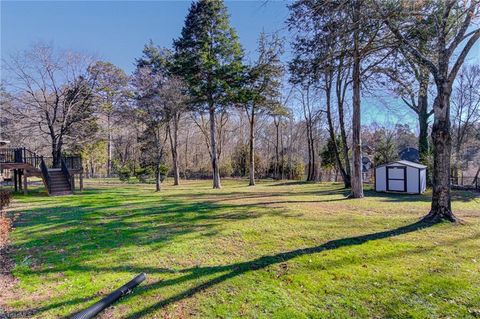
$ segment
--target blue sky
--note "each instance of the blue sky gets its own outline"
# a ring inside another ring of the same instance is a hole
[[[57,48],[70,49],[94,55],[100,59],[112,62],[129,73],[133,70],[135,58],[140,57],[143,46],[151,39],[160,46],[171,46],[173,39],[179,36],[191,1],[7,1],[1,0],[1,54],[3,59],[15,51],[26,49],[33,43],[39,41],[53,43]],[[247,56],[254,56],[258,36],[261,31],[270,32],[278,31],[287,36],[285,21],[288,16],[287,1],[264,0],[254,1],[238,1],[226,1],[232,26],[236,29]],[[410,111],[402,112],[393,112],[384,106],[399,103],[387,96],[383,99],[365,99],[363,105],[363,123],[380,122],[386,125],[392,125],[398,122],[406,122],[415,127],[416,121]],[[477,44],[470,54],[469,61],[480,61],[480,45]],[[286,61],[289,55],[288,48],[285,57]]]
[[[134,59],[140,56],[144,44],[151,39],[157,44],[163,46],[171,46],[173,39],[179,36],[190,5],[190,1],[98,1],[80,2],[74,1],[52,2],[39,2],[2,1],[1,20],[1,53],[3,58],[16,50],[27,48],[32,42],[39,41],[53,42],[54,46],[82,51],[109,61],[129,72],[133,70]],[[231,23],[236,30],[247,53],[255,52],[257,37],[261,31],[271,32],[285,28],[284,22],[288,14],[285,1],[272,1],[265,3],[261,1],[226,1],[231,17]]]

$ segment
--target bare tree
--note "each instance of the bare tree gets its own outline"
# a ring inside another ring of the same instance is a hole
[[[142,57],[137,60],[137,68],[148,68],[151,72],[150,76],[157,77],[157,91],[152,94],[157,94],[158,103],[157,107],[162,109],[171,151],[174,180],[174,185],[179,185],[180,175],[179,166],[178,143],[179,145],[178,136],[180,122],[184,114],[188,111],[187,106],[188,99],[186,86],[183,80],[178,76],[173,74],[174,65],[173,54],[169,49],[156,47],[151,40],[144,48]]]
[[[36,44],[29,50],[10,56],[8,60],[3,60],[3,64],[9,76],[6,86],[10,90],[13,104],[12,112],[18,121],[22,121],[26,126],[38,128],[39,133],[49,140],[54,168],[59,166],[66,138],[78,138],[89,131],[86,127],[92,126],[93,116],[93,89],[95,82],[95,78],[90,77],[87,71],[92,59],[86,56],[72,52],[58,52],[52,46],[44,44]]]
[[[293,63],[301,77],[309,73],[318,79],[322,70],[337,65],[337,61],[347,56],[351,71],[352,107],[352,158],[351,191],[350,198],[363,198],[361,130],[361,86],[365,78],[374,66],[380,63],[390,53],[384,52],[388,47],[383,40],[385,33],[382,24],[371,18],[374,14],[374,9],[370,0],[337,0],[333,1],[327,0],[318,1],[298,0],[290,6],[291,14],[289,21],[290,28],[300,31],[295,40],[294,48],[296,53]],[[343,107],[343,99],[339,105]]]
[[[256,117],[264,113],[271,114],[279,113],[278,109],[283,106],[279,103],[280,97],[281,80],[283,73],[283,67],[280,60],[283,49],[282,40],[276,34],[269,38],[262,32],[258,42],[258,51],[259,55],[257,60],[253,65],[248,67],[248,71],[245,76],[244,97],[243,105],[249,122],[249,186],[255,186],[255,139]]]
[[[391,56],[384,64],[375,70],[386,77],[380,80],[381,86],[388,89],[402,99],[405,105],[416,114],[418,121],[419,128],[418,147],[421,161],[428,164],[429,146],[428,135],[429,119],[433,114],[433,110],[429,104],[429,97],[430,75],[427,68],[416,63],[415,59],[410,53],[403,50],[400,45],[398,53]],[[424,54],[427,52],[426,43],[426,39],[423,37],[419,40],[423,42],[419,46]]]
[[[160,97],[165,108],[165,113],[167,124],[167,131],[171,149],[173,167],[174,181],[174,185],[179,185],[180,175],[178,150],[179,144],[179,140],[178,136],[181,120],[187,109],[187,101],[188,99],[185,93],[186,89],[183,82],[179,77],[171,76],[163,86],[160,92]]]
[[[161,165],[164,160],[164,151],[167,139],[166,122],[166,111],[162,104],[164,103],[160,93],[163,88],[164,80],[163,74],[155,72],[150,66],[139,66],[135,72],[133,82],[136,89],[136,98],[137,102],[135,111],[138,119],[144,124],[144,129],[140,137],[143,145],[142,150],[143,160],[146,166],[154,166],[156,185],[156,191],[160,191],[161,187]]]
[[[448,1],[439,0],[430,2],[421,3],[399,2],[390,1],[382,7],[378,5],[382,14],[384,22],[399,41],[404,49],[414,56],[419,65],[428,68],[434,79],[437,90],[437,94],[433,103],[434,119],[431,135],[434,149],[433,172],[433,192],[431,209],[425,220],[432,221],[445,220],[458,221],[452,211],[451,206],[450,184],[451,166],[450,160],[452,143],[450,123],[450,100],[453,84],[462,65],[470,50],[480,37],[480,29],[472,25],[475,18],[479,16],[479,0],[464,1],[446,0]],[[430,39],[434,43],[432,57],[426,56],[418,46],[418,42],[411,39],[412,29],[418,29],[419,25],[418,21],[423,19],[430,21],[434,31]]]
[[[112,149],[113,129],[114,125],[118,124],[119,118],[115,115],[118,115],[119,111],[126,102],[128,98],[128,88],[129,78],[122,69],[118,68],[110,62],[98,61],[96,63],[89,67],[88,71],[92,77],[96,79],[95,92],[95,99],[98,104],[98,112],[100,117],[104,119],[107,138],[107,177],[111,177],[112,167]]]
[[[317,97],[318,91],[312,84],[307,82],[302,88],[298,87],[297,89],[298,97],[302,110],[305,123],[308,155],[307,174],[307,181],[314,181],[318,179],[318,162],[317,155],[318,151],[315,145],[316,137],[315,132],[315,128],[320,117],[321,111],[315,104],[318,104]]]
[[[475,125],[480,122],[480,66],[476,65],[469,65],[462,68],[456,81],[452,96],[453,133],[454,157],[453,178],[458,185],[459,173],[461,169],[462,154],[466,143],[471,136],[474,136]]]

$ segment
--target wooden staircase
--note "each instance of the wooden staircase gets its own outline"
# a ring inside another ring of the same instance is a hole
[[[48,173],[50,177],[49,194],[53,196],[66,195],[73,194],[72,188],[70,182],[68,178],[61,169],[48,169]]]
[[[14,170],[15,190],[17,190],[17,184],[21,184],[21,176],[24,176],[24,189],[26,193],[27,177],[34,176],[41,177],[49,195],[56,196],[73,194],[74,186],[74,174],[80,174],[80,190],[83,190],[83,169],[81,163],[81,159],[79,156],[61,157],[60,168],[52,168],[52,164],[47,157],[40,156],[24,148],[0,148],[0,170]]]

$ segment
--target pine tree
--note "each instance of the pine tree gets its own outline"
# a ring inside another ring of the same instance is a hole
[[[215,118],[216,114],[236,100],[241,82],[243,50],[240,45],[235,31],[230,25],[227,10],[222,0],[200,0],[191,4],[180,38],[174,41],[176,66],[175,70],[178,75],[182,76],[188,87],[192,98],[191,105],[193,110],[199,112],[208,112],[210,125],[210,149],[213,174],[213,188],[221,188],[220,179]]]

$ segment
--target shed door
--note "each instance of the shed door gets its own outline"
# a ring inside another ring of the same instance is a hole
[[[404,166],[387,166],[386,168],[387,190],[388,191],[406,192],[406,178],[407,180],[406,171],[406,167]]]

